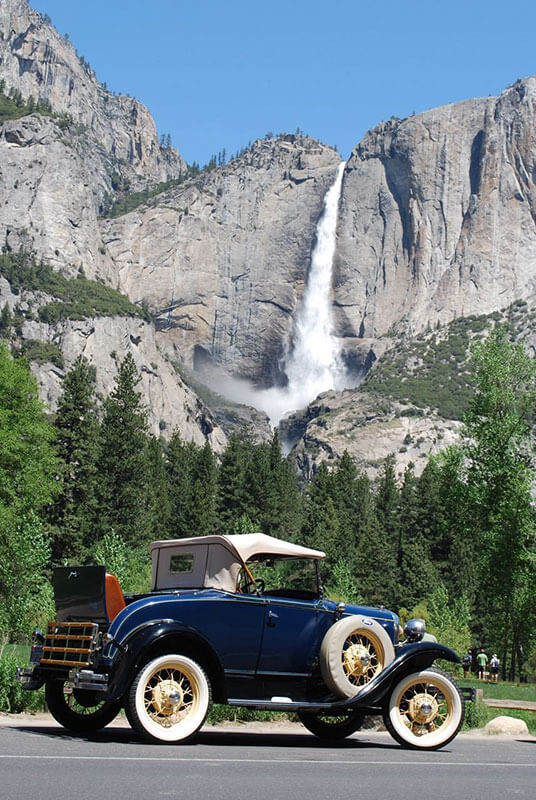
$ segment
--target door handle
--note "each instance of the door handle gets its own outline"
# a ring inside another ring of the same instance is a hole
[[[267,625],[271,627],[274,627],[276,623],[275,621],[279,618],[278,614],[270,610],[268,612],[268,616]]]

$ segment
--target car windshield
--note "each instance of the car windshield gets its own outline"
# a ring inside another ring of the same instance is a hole
[[[260,592],[265,595],[312,599],[318,597],[320,593],[316,563],[316,559],[302,558],[284,558],[264,557],[260,556],[249,560],[247,566],[251,575],[255,580],[254,584],[247,580],[248,576],[245,571],[239,584],[249,592]],[[249,587],[245,588],[244,583],[250,583]]]

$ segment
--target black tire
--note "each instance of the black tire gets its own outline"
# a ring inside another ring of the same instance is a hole
[[[51,680],[45,684],[45,698],[49,711],[57,722],[64,727],[76,733],[90,733],[100,730],[113,721],[119,712],[122,705],[121,701],[110,702],[102,699],[102,695],[93,691],[76,689],[73,690],[69,682],[58,680]]]
[[[388,731],[398,743],[407,748],[423,750],[435,750],[445,746],[457,735],[463,723],[465,708],[463,697],[455,680],[446,672],[438,668],[432,667],[407,675],[392,690],[383,713],[384,722]]]
[[[194,660],[181,654],[164,654],[143,665],[131,685],[126,706],[127,717],[132,728],[144,738],[151,741],[172,743],[185,741],[196,734],[206,719],[211,700],[211,689],[209,680],[203,668]]]
[[[302,711],[298,711],[297,714],[302,724],[313,734],[322,739],[334,741],[346,738],[361,728],[365,717],[362,713],[356,712],[338,715],[330,714],[326,712],[320,712],[314,713]]]

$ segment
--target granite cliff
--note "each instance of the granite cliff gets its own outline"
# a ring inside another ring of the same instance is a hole
[[[263,388],[285,381],[280,358],[292,334],[294,315],[305,286],[323,199],[341,160],[338,152],[303,135],[283,135],[258,141],[231,162],[192,177],[175,148],[162,147],[149,112],[133,98],[110,94],[67,40],[23,0],[0,0],[0,79],[4,94],[17,91],[26,109],[0,123],[0,243],[5,254],[26,250],[69,277],[82,274],[120,290],[135,304],[148,306],[154,324],[130,317],[108,317],[50,325],[26,315],[22,336],[56,344],[63,352],[66,369],[80,351],[92,356],[105,393],[113,381],[115,359],[131,349],[138,359],[155,431],[179,425],[187,438],[209,438],[218,449],[225,444],[225,433],[180,376],[202,367],[246,378]],[[376,126],[355,147],[345,167],[340,203],[331,300],[336,334],[356,382],[398,344],[460,317],[493,312],[520,300],[534,304],[536,240],[536,77],[518,81],[499,96],[470,100]],[[374,415],[360,391],[329,399],[330,414],[305,413],[300,425],[299,457],[307,472],[317,459],[336,455],[364,431]],[[53,407],[61,388],[62,371],[50,364],[35,364],[44,396]],[[14,294],[5,280],[0,286],[0,306],[39,308],[40,297]],[[110,214],[115,199],[143,191],[128,213]],[[433,422],[428,433],[419,429],[418,438],[433,445]],[[399,433],[409,436],[407,419]],[[368,443],[364,460],[373,461]],[[230,414],[219,412],[223,425]]]
[[[355,148],[347,165],[340,219],[334,293],[338,329],[342,336],[376,338],[394,329],[410,335],[429,326],[476,313],[488,313],[521,298],[533,297],[535,289],[536,223],[536,78],[527,78],[508,88],[500,96],[466,101],[400,120],[391,120],[370,131]]]

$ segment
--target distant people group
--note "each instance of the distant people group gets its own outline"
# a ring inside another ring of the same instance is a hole
[[[490,660],[483,647],[478,650],[475,648],[469,648],[462,658],[462,665],[464,678],[468,676],[471,671],[477,672],[478,678],[483,681],[489,678],[492,682],[498,682],[500,667],[500,661],[497,654],[493,654]]]

